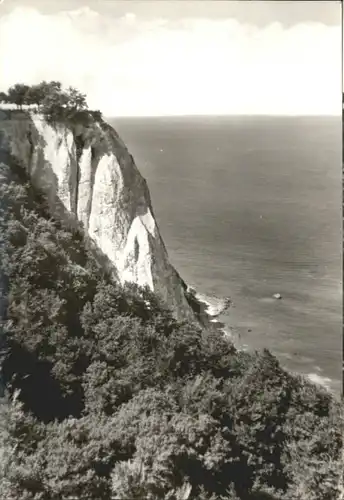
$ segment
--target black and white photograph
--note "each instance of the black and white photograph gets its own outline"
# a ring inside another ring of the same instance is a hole
[[[343,210],[343,89],[342,3],[338,1],[256,0],[0,0],[0,500],[344,500],[342,374],[343,360]]]

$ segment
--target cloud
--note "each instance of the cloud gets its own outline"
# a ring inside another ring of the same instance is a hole
[[[172,21],[161,18],[143,20],[130,12],[119,18],[104,16],[87,7],[46,16],[31,8],[17,8],[0,18],[0,87],[5,88],[18,81],[34,83],[43,79],[57,79],[66,85],[74,85],[87,93],[90,106],[101,109],[107,115],[230,114],[234,113],[271,114],[339,114],[341,85],[341,41],[340,26],[326,26],[320,23],[298,24],[286,29],[277,22],[263,28],[240,23],[234,19],[202,19],[190,18]]]

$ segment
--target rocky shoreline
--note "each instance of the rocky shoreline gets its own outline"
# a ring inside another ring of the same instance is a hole
[[[228,326],[217,318],[232,306],[232,301],[230,297],[218,297],[213,295],[209,295],[199,292],[194,288],[187,285],[186,295],[197,315],[201,323],[205,326],[220,332],[232,340],[232,332],[228,330]]]

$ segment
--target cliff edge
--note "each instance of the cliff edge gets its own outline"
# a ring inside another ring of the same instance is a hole
[[[82,223],[86,233],[113,265],[114,274],[121,284],[131,282],[157,293],[178,319],[195,318],[195,312],[188,295],[187,286],[170,263],[167,252],[154,216],[146,180],[142,177],[125,145],[113,128],[103,120],[84,123],[50,123],[41,115],[29,111],[21,112],[8,110],[1,112],[1,161],[6,163],[15,161],[28,173],[34,186],[45,192],[52,215],[62,217],[71,216],[71,220]]]

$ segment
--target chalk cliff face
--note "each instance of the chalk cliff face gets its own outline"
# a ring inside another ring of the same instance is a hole
[[[87,125],[78,124],[73,126],[57,125],[51,126],[42,116],[27,113],[20,119],[11,117],[6,113],[2,145],[30,175],[33,184],[46,192],[51,210],[55,215],[62,209],[82,223],[87,233],[114,266],[114,271],[121,283],[132,282],[156,292],[173,311],[178,318],[194,318],[194,313],[187,299],[186,286],[169,261],[166,249],[161,237],[154,217],[148,188],[145,180],[140,174],[131,155],[113,128],[104,122]]]

